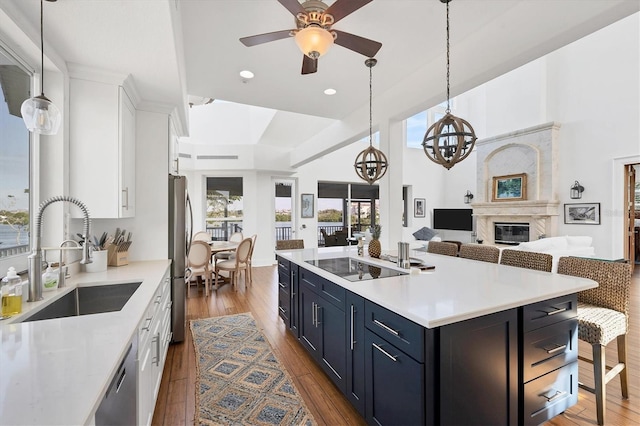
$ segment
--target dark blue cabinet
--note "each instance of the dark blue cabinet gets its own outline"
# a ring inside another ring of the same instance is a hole
[[[302,344],[314,357],[321,367],[343,393],[345,392],[346,378],[346,337],[344,303],[344,290],[335,292],[332,286],[337,286],[325,279],[300,268],[299,291],[299,299],[300,313],[299,318],[300,340]]]
[[[417,361],[368,329],[365,331],[366,411],[366,419],[369,424],[390,425],[425,425],[425,388],[424,384],[425,372],[425,365]]]
[[[445,425],[499,425],[518,425],[519,394],[518,387],[518,313],[517,308],[440,327],[440,424]]]
[[[298,265],[290,262],[278,256],[277,258],[278,264],[278,306],[279,314],[282,318],[285,324],[296,337],[299,338],[299,304]]]
[[[347,291],[346,298],[346,322],[347,339],[346,344],[347,360],[346,383],[346,397],[364,418],[365,414],[365,343],[364,332],[365,328],[364,323],[364,298]]]

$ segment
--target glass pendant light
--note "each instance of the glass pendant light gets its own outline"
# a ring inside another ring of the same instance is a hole
[[[41,58],[41,95],[30,98],[24,101],[21,107],[21,114],[27,128],[30,132],[46,135],[55,135],[57,132],[61,123],[61,112],[44,94],[44,77],[43,14],[43,0],[40,0],[40,24]],[[52,2],[57,0],[46,0]]]

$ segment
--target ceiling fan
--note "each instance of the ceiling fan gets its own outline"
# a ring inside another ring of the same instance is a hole
[[[318,58],[324,54],[334,43],[361,54],[367,57],[374,57],[383,44],[378,42],[331,28],[335,23],[374,0],[337,0],[330,6],[319,0],[308,0],[301,4],[298,0],[279,0],[277,1],[296,17],[296,29],[278,31],[240,38],[241,42],[248,47],[290,37],[295,37],[296,42],[303,53],[302,74],[309,74],[317,72]]]

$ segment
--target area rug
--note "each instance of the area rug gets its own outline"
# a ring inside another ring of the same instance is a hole
[[[257,326],[250,313],[194,320],[190,322],[196,357],[196,425],[315,425],[316,423],[301,397],[289,375],[275,356],[266,338]]]

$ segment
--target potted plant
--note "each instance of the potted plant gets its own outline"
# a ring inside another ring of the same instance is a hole
[[[370,257],[379,258],[381,254],[381,245],[379,240],[381,232],[381,226],[376,224],[370,227],[372,236],[372,239],[369,243],[368,248],[368,252]]]

